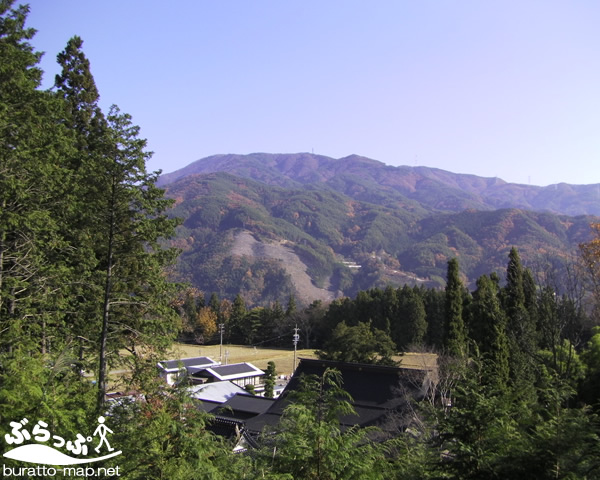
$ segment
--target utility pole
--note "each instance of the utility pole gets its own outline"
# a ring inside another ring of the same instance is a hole
[[[297,345],[299,341],[299,336],[298,332],[299,330],[297,326],[294,329],[293,341],[294,349],[294,356],[293,369],[292,373],[295,371],[296,367],[296,359],[297,349]]]
[[[222,359],[223,361],[222,355],[223,337],[224,327],[224,323],[221,323],[217,326],[219,326],[220,336],[220,362],[222,365]]]

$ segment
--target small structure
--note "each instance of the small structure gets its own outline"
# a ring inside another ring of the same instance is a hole
[[[157,364],[160,372],[160,376],[170,385],[176,384],[178,378],[179,378],[185,374],[190,375],[195,372],[209,367],[218,365],[220,364],[209,357],[195,357],[193,358],[187,358],[183,359],[162,361]]]
[[[225,381],[229,381],[241,387],[243,387],[249,384],[254,385],[260,385],[264,372],[248,362],[233,364],[211,366],[207,368],[196,370],[190,374],[190,378],[191,382],[196,384],[201,383],[207,383]]]

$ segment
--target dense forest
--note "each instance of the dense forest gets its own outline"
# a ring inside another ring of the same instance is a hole
[[[372,288],[334,301],[299,305],[291,292],[283,305],[276,298],[267,306],[249,308],[241,294],[230,301],[169,280],[178,251],[166,245],[180,221],[167,214],[173,204],[156,185],[158,173],[145,170],[149,154],[131,117],[115,107],[103,113],[82,38],[73,36],[56,58],[61,68],[50,91],[40,89],[39,55],[29,43],[36,32],[26,26],[28,7],[0,0],[0,425],[2,454],[10,450],[9,434],[27,422],[40,422],[71,444],[81,432],[89,432],[103,414],[113,434],[111,440],[124,454],[97,464],[119,468],[119,476],[128,479],[259,479],[600,478],[600,330],[598,326],[600,226],[594,225],[595,238],[580,245],[581,263],[547,269],[541,277],[522,265],[518,249],[510,248],[503,277],[493,271],[478,277],[474,290],[466,287],[457,257],[445,261],[445,289],[414,286]],[[255,448],[234,455],[231,443],[209,431],[210,417],[194,404],[183,384],[169,389],[157,376],[156,365],[177,337],[199,343],[213,342],[218,323],[224,323],[228,342],[279,346],[290,341],[291,325],[300,327],[305,348],[317,348],[321,358],[349,362],[394,364],[396,354],[418,349],[438,352],[438,378],[423,401],[411,405],[411,414],[393,435],[384,435],[376,428],[340,428],[339,418],[353,408],[335,369],[318,378],[308,376],[274,432],[264,432]],[[110,371],[122,370],[122,381],[145,400],[107,410],[106,397]],[[23,472],[24,463],[3,458],[3,472]],[[21,478],[44,476],[26,471]]]
[[[327,300],[343,296],[354,296],[360,291],[390,285],[401,286],[407,283],[440,288],[444,286],[447,259],[455,256],[461,258],[461,274],[469,288],[474,288],[478,276],[494,272],[501,274],[511,247],[516,246],[521,256],[536,276],[544,272],[551,260],[562,266],[568,258],[575,256],[578,244],[590,239],[590,224],[599,219],[589,215],[568,216],[547,211],[529,211],[517,208],[505,208],[498,210],[435,210],[412,199],[401,203],[387,190],[371,185],[368,196],[336,191],[330,184],[314,183],[281,187],[241,176],[239,170],[255,164],[243,156],[231,167],[236,174],[221,172],[188,175],[166,185],[166,196],[176,201],[168,215],[182,219],[171,244],[182,250],[174,268],[180,280],[188,282],[204,292],[213,292],[232,301],[237,293],[241,293],[249,304],[266,306],[275,299],[283,303],[292,292],[300,303],[309,303],[316,298]],[[304,288],[298,277],[298,271],[306,271],[311,283],[322,292]],[[248,237],[253,240],[254,248],[240,248]],[[420,194],[430,198],[429,187]],[[456,193],[446,192],[450,201]]]

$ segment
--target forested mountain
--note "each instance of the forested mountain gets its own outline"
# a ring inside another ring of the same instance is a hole
[[[580,213],[598,211],[600,202],[586,202],[586,193],[597,187],[557,185],[556,191],[577,193],[552,196],[554,203],[542,203],[542,198],[554,189],[510,184],[500,181],[424,168],[388,167],[378,162],[358,157],[336,160],[310,154],[288,155],[257,155],[244,156],[226,155],[210,157],[172,174],[162,176],[160,182],[177,204],[170,214],[184,219],[174,244],[183,250],[177,269],[180,278],[192,283],[201,290],[232,298],[240,292],[250,304],[265,304],[274,300],[284,301],[293,292],[301,301],[324,300],[387,284],[419,284],[443,286],[448,258],[458,257],[466,283],[472,286],[481,274],[503,270],[510,247],[516,246],[527,264],[535,271],[543,270],[549,262],[565,261],[575,254],[578,244],[589,238],[592,215],[567,216],[554,206]],[[548,207],[537,211],[517,208],[519,200]],[[505,208],[494,208],[502,191],[513,193],[502,199]]]
[[[600,184],[588,185],[571,185],[562,183],[545,187],[508,183],[498,178],[484,178],[473,175],[459,174],[427,167],[390,166],[378,161],[355,155],[337,159],[307,153],[291,154],[274,154],[257,153],[248,155],[217,155],[199,160],[179,170],[161,176],[157,185],[164,186],[188,175],[220,172],[226,172],[272,185],[291,187],[302,185],[325,185],[354,199],[391,207],[431,211],[458,212],[468,209],[489,210],[504,208],[514,208],[570,215],[600,215]]]

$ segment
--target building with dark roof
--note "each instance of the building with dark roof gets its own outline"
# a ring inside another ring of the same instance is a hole
[[[264,413],[271,407],[275,400],[245,393],[235,395],[225,402],[214,407],[207,411],[213,416],[208,420],[207,428],[214,433],[230,440],[236,439],[236,445],[233,451],[236,452],[247,450],[248,446],[256,447],[257,445],[253,438],[248,434],[245,428],[245,422],[250,419]]]
[[[289,404],[289,394],[299,388],[301,375],[313,375],[322,376],[327,368],[335,368],[340,372],[343,380],[342,388],[351,395],[355,414],[340,418],[340,425],[342,429],[357,425],[362,427],[375,426],[391,431],[405,428],[412,420],[410,404],[414,399],[419,400],[425,395],[430,385],[432,371],[394,367],[309,359],[300,359],[300,363],[289,383],[279,398],[263,413],[247,420],[245,426],[247,432],[254,436],[258,435],[265,426],[275,426],[279,421],[285,409]]]
[[[266,412],[271,407],[275,400],[271,398],[267,398],[246,393],[242,394],[237,394],[210,411],[211,414],[222,418],[240,420],[244,421]]]

